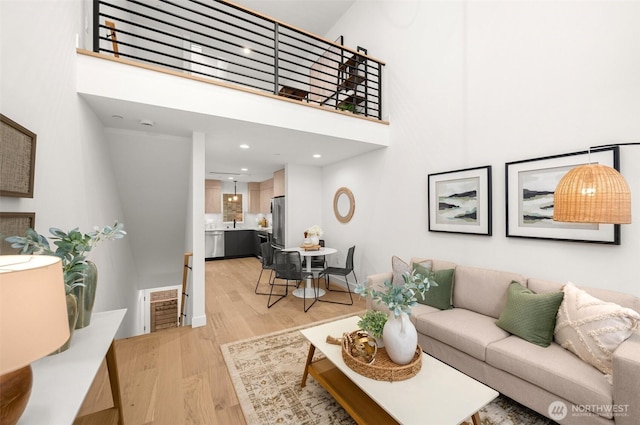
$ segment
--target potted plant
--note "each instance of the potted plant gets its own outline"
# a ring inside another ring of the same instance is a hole
[[[382,338],[383,334],[383,329],[388,319],[388,314],[382,311],[367,310],[363,315],[358,323],[358,326],[374,337],[376,338],[377,343],[378,347],[383,347],[384,345]]]
[[[383,342],[390,359],[400,365],[408,364],[413,359],[417,345],[417,332],[413,324],[408,317],[411,313],[411,308],[417,304],[416,294],[424,298],[426,292],[433,286],[438,286],[435,280],[433,271],[425,276],[415,271],[403,273],[404,284],[394,284],[390,281],[384,281],[385,290],[379,291],[361,284],[355,288],[355,292],[363,296],[370,296],[374,302],[385,304],[389,309],[388,319],[383,328]]]
[[[116,221],[114,225],[101,228],[96,226],[93,231],[85,234],[75,228],[67,232],[53,227],[49,229],[53,243],[57,247],[54,251],[46,237],[37,233],[34,229],[27,229],[25,236],[12,236],[5,239],[14,248],[20,249],[20,254],[37,254],[58,256],[62,260],[64,281],[67,294],[72,294],[76,296],[78,305],[78,319],[74,327],[81,328],[89,324],[94,301],[97,282],[97,269],[94,263],[87,260],[87,256],[90,251],[104,241],[123,238],[126,234],[123,224]]]

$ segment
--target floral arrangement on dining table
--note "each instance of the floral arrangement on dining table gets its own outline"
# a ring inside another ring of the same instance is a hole
[[[323,235],[323,230],[317,225],[313,225],[305,230],[305,237],[308,237],[315,236],[319,237]]]

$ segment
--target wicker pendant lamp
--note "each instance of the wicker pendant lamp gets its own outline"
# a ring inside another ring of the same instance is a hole
[[[610,167],[597,164],[585,164],[577,167],[569,171],[559,182],[554,193],[554,221],[592,223],[631,224],[631,196],[628,184],[618,171]]]

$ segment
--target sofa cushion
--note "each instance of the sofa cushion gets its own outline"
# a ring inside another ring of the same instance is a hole
[[[419,304],[411,308],[411,313],[409,317],[413,324],[415,325],[418,319],[421,315],[434,313],[442,311],[440,309],[430,306],[422,304]],[[388,311],[388,307],[387,309],[383,311]],[[387,307],[384,304],[383,307]]]
[[[411,263],[421,263],[427,260],[431,261],[432,265],[431,269],[435,271],[437,270],[452,269],[456,268],[457,264],[449,261],[443,260],[433,259],[429,259],[418,257],[411,257]]]
[[[453,294],[453,303],[454,307],[461,308],[477,312],[497,319],[502,312],[506,304],[507,292],[511,282],[515,281],[525,285],[526,279],[519,274],[466,266],[457,266],[455,273],[455,284]]]
[[[435,313],[419,315],[416,319],[416,327],[417,331],[440,341],[480,360],[485,361],[485,349],[488,344],[506,338],[509,334],[495,325],[495,319],[469,310],[455,308],[450,310],[443,310]]]
[[[552,342],[548,347],[541,347],[527,342],[517,336],[512,336],[491,344],[487,347],[486,362],[490,365],[509,373],[544,389],[577,405],[587,405],[610,406],[613,399],[611,386],[600,372],[562,348],[557,344]],[[600,412],[604,417],[611,418],[611,412]]]
[[[452,307],[451,302],[453,287],[454,269],[446,269],[433,271],[433,278],[436,282],[438,286],[431,286],[429,290],[425,294],[424,300],[420,295],[416,295],[417,303],[428,305],[443,310],[449,309]],[[413,263],[413,268],[416,272],[424,276],[427,276],[432,273],[431,269],[423,266],[417,263]]]
[[[404,284],[404,280],[402,276],[405,273],[411,273],[412,269],[412,265],[405,262],[400,258],[396,256],[392,256],[392,283],[396,285],[400,285]],[[432,260],[423,260],[416,263],[421,265],[431,270],[432,264]]]
[[[637,329],[640,321],[640,314],[631,309],[622,307],[614,303],[605,302],[590,295],[569,282],[563,287],[564,299],[559,309],[555,332],[555,339],[560,345],[609,376],[612,372],[612,352]]]
[[[547,348],[553,339],[557,312],[563,297],[563,292],[554,292],[543,294],[538,294],[514,281],[509,288],[506,306],[496,323],[499,327],[532,343]]]

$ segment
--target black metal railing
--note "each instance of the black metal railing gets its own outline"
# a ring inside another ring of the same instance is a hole
[[[94,51],[170,69],[187,74],[277,95],[330,108],[348,111],[382,120],[382,63],[368,56],[366,49],[359,47],[355,50],[344,47],[342,36],[334,43],[222,0],[162,0],[151,3],[135,0],[94,0]]]

